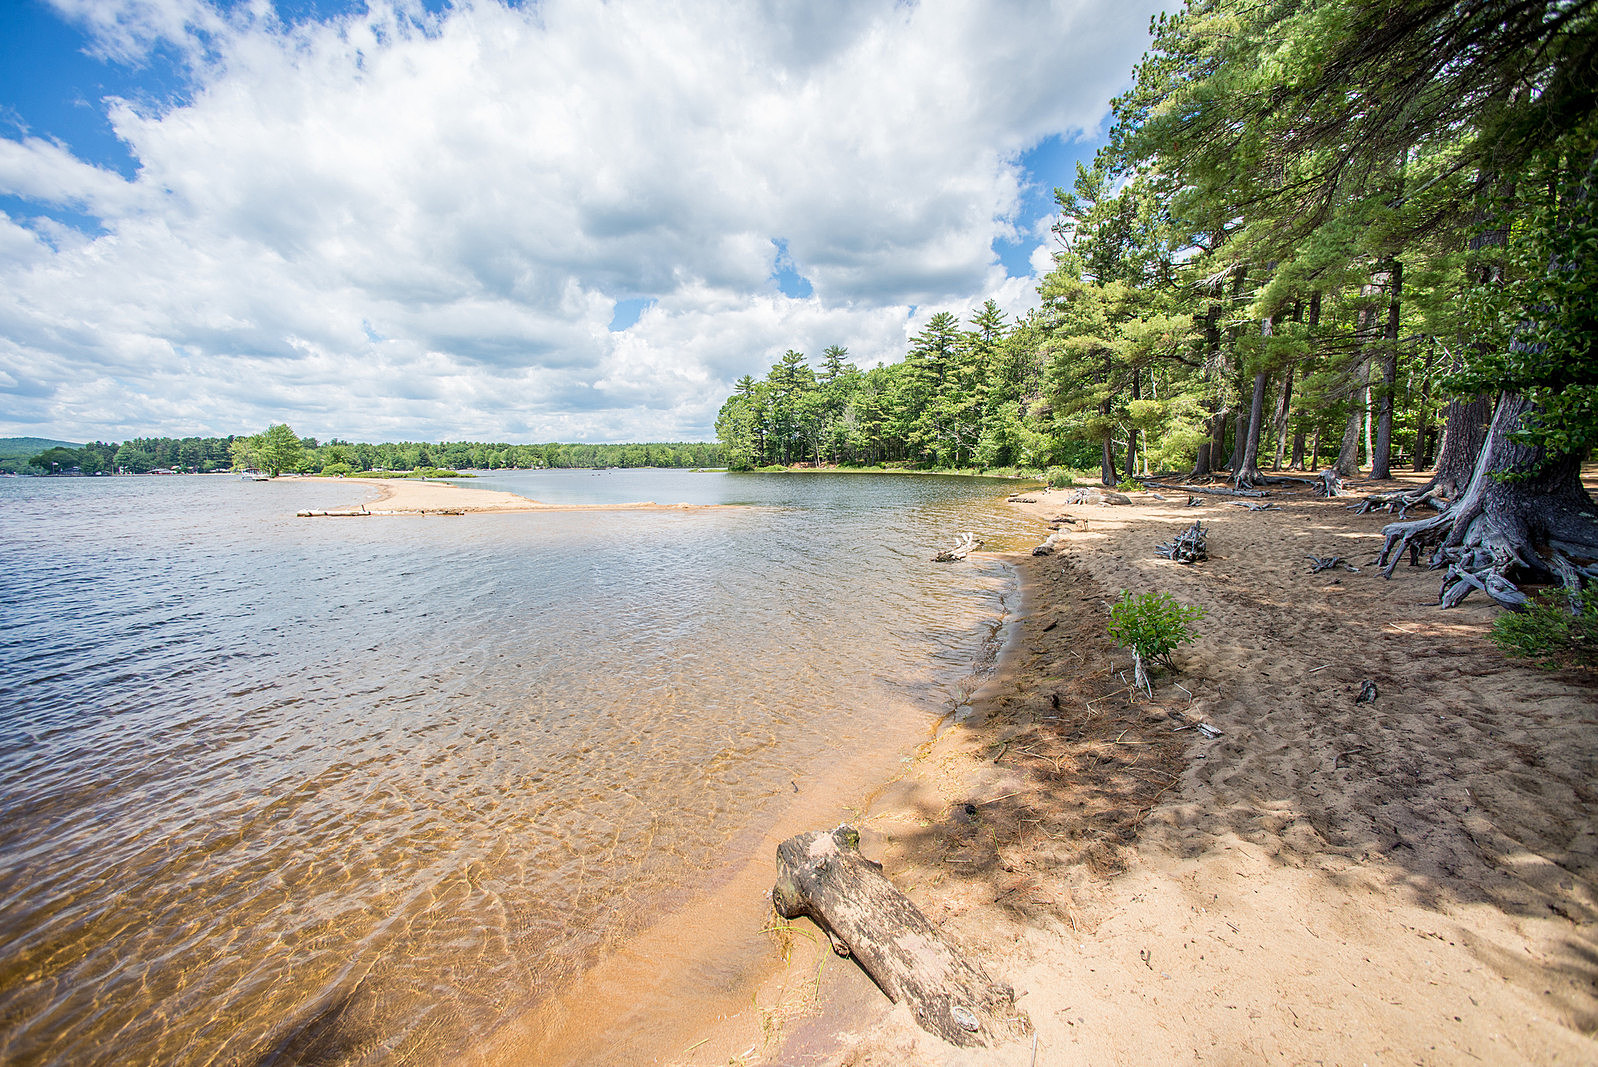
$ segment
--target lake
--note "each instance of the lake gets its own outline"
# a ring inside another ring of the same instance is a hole
[[[1002,548],[1032,543],[1035,528],[997,504],[1015,483],[929,476],[557,471],[505,472],[462,483],[557,503],[680,502],[743,506],[701,511],[561,512],[426,518],[295,519],[294,512],[369,499],[370,489],[330,480],[179,477],[0,480],[0,1063],[445,1063],[492,1048],[509,1020],[524,1019],[659,917],[683,908],[752,860],[796,809],[837,815],[959,708],[996,659],[1015,597],[1013,575],[992,560],[937,567],[927,559],[966,529]]]

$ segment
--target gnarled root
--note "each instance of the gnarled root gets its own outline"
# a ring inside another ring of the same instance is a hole
[[[1397,511],[1397,518],[1401,521],[1405,519],[1410,508],[1428,504],[1440,511],[1447,509],[1447,503],[1437,489],[1427,486],[1412,490],[1372,494],[1350,509],[1357,514],[1364,514],[1383,509],[1389,513]]]
[[[1445,608],[1456,606],[1478,589],[1509,610],[1523,610],[1530,600],[1517,586],[1517,580],[1552,580],[1568,591],[1574,605],[1582,583],[1598,580],[1598,521],[1586,509],[1572,510],[1550,500],[1517,502],[1518,507],[1505,507],[1481,494],[1467,494],[1446,511],[1428,518],[1390,524],[1382,529],[1386,540],[1376,561],[1384,577],[1389,577],[1407,550],[1412,565],[1418,565],[1420,551],[1431,548],[1428,566],[1446,571],[1439,590],[1439,604]]]

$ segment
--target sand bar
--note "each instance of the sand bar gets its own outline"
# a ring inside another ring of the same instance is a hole
[[[410,479],[344,478],[343,482],[376,488],[379,494],[375,499],[331,509],[299,511],[299,517],[344,517],[462,515],[466,514],[569,511],[705,510],[722,508],[728,505],[659,504],[652,502],[604,504],[548,504],[507,492],[457,486],[451,483]]]
[[[1053,556],[1015,556],[1026,604],[1017,639],[975,703],[975,717],[919,749],[903,775],[845,816],[863,828],[863,847],[945,932],[1019,993],[1038,1037],[988,1051],[958,1050],[924,1033],[846,960],[820,961],[826,938],[796,937],[748,1004],[660,1061],[684,1064],[1017,1065],[1068,1063],[1598,1063],[1598,686],[1590,673],[1541,670],[1503,657],[1485,637],[1497,610],[1479,596],[1448,612],[1436,607],[1438,573],[1401,565],[1388,582],[1370,569],[1387,515],[1351,515],[1345,500],[1272,489],[1280,510],[1251,512],[1218,498],[1187,508],[1185,493],[1118,507],[1068,505],[1057,491],[1024,505],[1040,522],[1065,513],[1079,519]],[[1109,605],[1122,589],[1164,591],[1209,609],[1198,640],[1176,655],[1180,673],[1156,675],[1154,699],[1130,695],[1128,656],[1105,637]],[[1182,567],[1152,550],[1198,517],[1210,528],[1208,563]],[[1348,557],[1361,570],[1311,573],[1308,555]],[[1354,703],[1366,678],[1380,690],[1374,705]],[[1184,727],[1202,720],[1221,735]]]

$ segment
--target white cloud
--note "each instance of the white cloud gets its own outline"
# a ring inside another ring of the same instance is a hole
[[[280,418],[321,437],[679,438],[709,436],[717,407],[741,373],[762,374],[782,351],[845,344],[862,365],[902,357],[907,332],[935,308],[963,313],[990,295],[1014,312],[1027,305],[1031,283],[1004,277],[990,246],[1015,230],[1021,183],[1017,153],[1046,136],[1092,130],[1141,49],[1150,5],[1059,2],[630,3],[553,0],[523,9],[477,0],[437,17],[386,4],[330,22],[283,26],[261,0],[223,16],[197,0],[54,0],[93,34],[103,54],[132,62],[162,41],[192,57],[195,87],[187,104],[155,112],[112,100],[109,116],[140,167],[133,181],[79,160],[54,142],[0,140],[0,192],[93,214],[105,230],[90,240],[0,221],[0,362],[12,430],[78,436],[254,430]],[[779,239],[814,292],[805,300],[783,297],[772,280]],[[616,300],[656,299],[628,331],[608,331]]]

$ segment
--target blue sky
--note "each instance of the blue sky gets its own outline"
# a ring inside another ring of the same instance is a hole
[[[656,3],[555,0],[519,7],[490,0],[333,3],[314,0],[0,0],[0,435],[115,439],[139,434],[253,432],[276,420],[318,437],[600,441],[710,438],[718,405],[741,374],[761,375],[789,347],[813,354],[839,343],[863,366],[902,358],[907,338],[938,310],[964,315],[990,297],[1020,315],[1047,260],[1052,193],[1100,143],[1109,98],[1125,85],[1156,5],[1036,0],[842,0]]]

